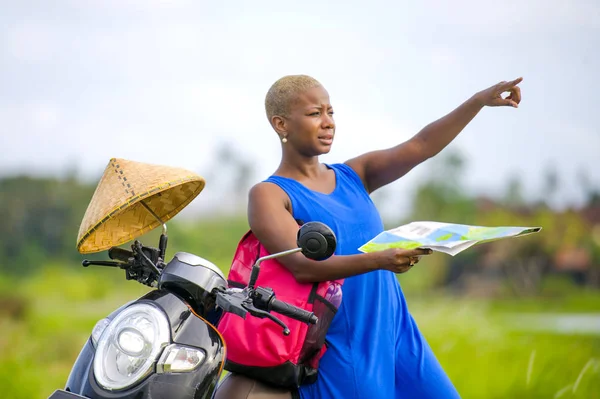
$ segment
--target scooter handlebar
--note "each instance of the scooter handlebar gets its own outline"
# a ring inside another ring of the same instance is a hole
[[[268,311],[272,311],[286,316],[305,323],[314,324],[318,323],[318,319],[313,313],[300,308],[282,301],[273,298],[270,302]]]
[[[122,248],[116,247],[111,247],[108,251],[108,255],[110,259],[117,260],[127,263],[129,260],[129,258],[134,256],[133,252]]]

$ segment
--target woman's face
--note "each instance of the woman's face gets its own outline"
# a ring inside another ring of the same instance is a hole
[[[290,105],[288,117],[285,120],[285,130],[284,134],[288,141],[285,145],[290,145],[304,155],[309,156],[315,156],[327,153],[330,151],[335,132],[335,123],[333,117],[333,109],[329,101],[329,96],[326,90],[322,86],[318,86],[308,90],[297,97]]]

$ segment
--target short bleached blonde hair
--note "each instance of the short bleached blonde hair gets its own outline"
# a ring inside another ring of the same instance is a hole
[[[281,78],[273,84],[267,93],[265,100],[265,108],[267,117],[270,123],[272,123],[272,117],[276,115],[283,116],[289,116],[290,105],[300,94],[314,87],[323,86],[315,79],[306,75],[289,75]]]

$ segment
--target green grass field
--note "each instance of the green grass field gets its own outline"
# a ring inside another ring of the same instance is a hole
[[[415,319],[463,398],[600,398],[600,335],[563,335],[546,332],[528,332],[504,322],[506,312],[600,312],[600,293],[573,292],[548,299],[506,300],[462,299],[446,296],[418,295],[407,293],[408,302]],[[0,293],[4,303],[0,316],[0,385],[3,399],[45,399],[54,389],[63,387],[73,362],[96,321],[127,300],[134,299],[146,292],[146,288],[123,279],[120,271],[100,268],[82,271],[66,272],[64,268],[48,266],[44,272],[22,283],[0,278]]]

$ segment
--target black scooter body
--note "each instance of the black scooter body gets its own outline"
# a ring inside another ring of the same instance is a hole
[[[107,391],[98,386],[93,374],[93,365],[95,349],[90,338],[86,343],[75,362],[64,390],[69,391],[90,399],[146,398],[159,399],[165,398],[190,399],[209,399],[220,377],[225,357],[225,345],[217,330],[205,320],[193,313],[183,300],[174,294],[163,290],[157,290],[149,293],[138,300],[122,307],[111,314],[108,318],[112,319],[122,310],[135,303],[147,303],[160,308],[166,313],[171,331],[172,342],[184,345],[203,349],[206,354],[205,360],[199,368],[191,372],[183,373],[159,374],[153,373],[143,381],[133,387],[119,391]],[[58,392],[51,399],[61,398],[62,393]],[[63,396],[66,398],[78,396]]]
[[[317,222],[303,224],[298,233],[297,248],[256,259],[252,269],[248,286],[243,289],[227,287],[227,281],[221,270],[214,264],[193,254],[178,252],[168,264],[163,263],[167,240],[165,233],[161,234],[159,249],[147,247],[135,240],[131,251],[116,247],[109,249],[109,257],[115,261],[82,261],[85,267],[92,265],[118,267],[125,270],[127,279],[158,288],[137,300],[123,306],[110,314],[107,318],[110,323],[122,312],[134,304],[144,304],[156,307],[165,315],[170,329],[170,343],[204,351],[204,359],[193,370],[182,372],[165,372],[163,365],[154,364],[154,368],[145,379],[127,388],[116,390],[103,389],[97,382],[93,370],[96,348],[91,336],[86,342],[73,366],[65,387],[54,392],[48,399],[211,399],[221,375],[226,357],[225,343],[216,328],[222,312],[229,312],[245,318],[247,314],[253,317],[268,318],[280,325],[289,335],[289,328],[270,312],[275,312],[309,324],[316,324],[319,320],[313,313],[276,299],[274,291],[263,287],[255,287],[261,261],[302,251],[309,259],[320,260],[328,258],[334,252],[336,243],[335,236],[327,226]]]

